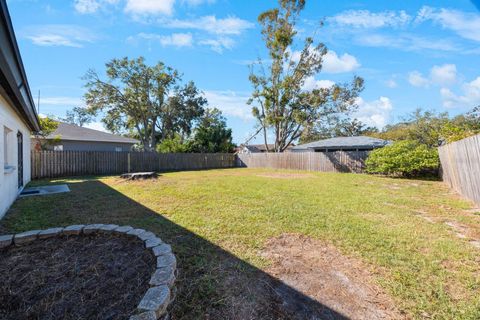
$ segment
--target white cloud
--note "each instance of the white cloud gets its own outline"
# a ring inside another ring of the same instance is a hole
[[[216,2],[216,0],[182,0],[182,3],[186,4],[190,6],[196,6],[204,4],[212,4]]]
[[[217,108],[221,110],[224,115],[228,116],[235,117],[248,121],[254,119],[251,111],[251,107],[246,103],[250,97],[248,94],[237,93],[233,91],[205,91],[204,94],[208,101],[209,106]]]
[[[323,58],[323,66],[322,70],[326,73],[342,73],[354,71],[360,67],[360,64],[355,57],[349,54],[345,53],[341,56],[338,56],[335,51],[329,50]]]
[[[461,47],[447,39],[437,39],[433,40],[406,33],[391,35],[374,33],[372,34],[365,34],[357,35],[353,38],[355,42],[361,45],[369,47],[381,47],[392,48],[407,51],[417,51],[426,50],[452,52],[461,50]]]
[[[208,47],[212,50],[216,52],[221,54],[225,49],[229,50],[233,48],[235,44],[234,40],[228,37],[220,37],[212,39],[205,39],[196,41],[191,33],[175,33],[168,35],[162,35],[150,33],[140,33],[134,36],[129,36],[126,41],[131,44],[137,45],[145,40],[153,42],[158,42],[164,47],[168,46],[181,47],[192,47],[196,43],[199,45]]]
[[[326,89],[331,87],[336,84],[335,83],[334,81],[328,80],[317,80],[312,76],[305,79],[305,82],[303,86],[303,90],[310,91],[316,89],[324,88]]]
[[[73,25],[42,25],[40,26],[34,26],[28,27],[24,33],[24,37],[31,40],[35,45],[44,46],[58,46],[79,47],[83,47],[84,43],[92,43],[97,37],[90,31],[84,27]]]
[[[427,6],[423,6],[417,13],[415,20],[404,11],[393,11],[371,12],[367,10],[351,10],[343,12],[327,19],[327,21],[346,28],[365,29],[374,29],[390,27],[396,28],[398,27],[413,26],[428,21],[441,26],[444,29],[452,31],[456,33],[463,38],[479,42],[480,40],[480,14],[475,13],[443,8],[434,8]]]
[[[436,65],[431,68],[429,78],[426,77],[421,73],[417,71],[413,71],[409,73],[408,80],[410,84],[416,87],[427,87],[431,84],[436,84],[444,86],[454,84],[457,80],[457,70],[456,65],[452,64],[445,64],[438,66]]]
[[[461,90],[462,92],[459,96],[447,88],[441,88],[440,92],[443,102],[444,107],[451,108],[455,107],[464,108],[471,108],[475,106],[480,105],[480,77],[478,77],[474,80],[463,84]]]
[[[344,73],[353,71],[357,69],[361,66],[357,59],[353,56],[349,54],[345,53],[339,57],[336,52],[330,49],[323,57],[323,62],[322,71],[326,73]],[[291,56],[291,60],[298,63],[300,59],[301,55],[301,51],[289,51]],[[310,48],[311,51],[315,49]]]
[[[386,11],[375,13],[365,10],[349,10],[327,19],[327,21],[335,23],[342,26],[358,28],[371,28],[394,27],[404,26],[412,21],[412,17],[408,15],[405,11],[401,11],[397,12],[393,11]]]
[[[390,79],[386,81],[385,84],[387,87],[393,89],[398,87],[398,83],[393,79]]]
[[[370,102],[364,100],[363,98],[359,97],[356,102],[358,106],[358,111],[354,115],[356,118],[369,126],[374,126],[381,129],[387,124],[390,118],[390,114],[393,108],[393,105],[390,99],[382,96],[378,99]]]
[[[236,17],[218,18],[212,15],[188,20],[180,20],[178,19],[159,21],[163,27],[178,29],[200,30],[212,36],[205,36],[202,40],[198,41],[198,44],[209,47],[214,51],[218,53],[223,53],[224,50],[229,50],[233,48],[235,44],[235,39],[231,36],[237,36],[249,29],[254,27],[254,24],[248,21]]]
[[[426,21],[431,21],[440,25],[445,29],[453,31],[462,37],[468,39],[475,41],[480,41],[480,15],[476,13],[469,13],[456,10],[441,8],[440,9],[424,6],[418,13],[416,20],[419,23]]]
[[[76,0],[74,4],[74,7],[77,12],[84,14],[93,13],[97,11],[99,9],[100,5],[96,0]]]
[[[248,21],[235,17],[230,17],[217,19],[215,16],[211,15],[198,18],[199,19],[183,20],[175,19],[170,21],[166,21],[162,26],[171,28],[182,29],[193,29],[205,31],[212,34],[223,35],[239,35],[248,29],[253,28],[254,24]]]
[[[216,0],[126,0],[124,8],[125,12],[132,15],[137,18],[147,16],[165,15],[170,16],[174,11],[174,6],[178,3],[192,7],[198,6],[204,4],[212,4],[216,2]],[[74,7],[77,12],[83,14],[91,14],[103,9],[108,5],[118,4],[122,0],[74,0]]]
[[[58,97],[41,97],[40,101],[40,105],[56,105],[75,106],[84,105],[84,102],[82,98],[74,97],[56,96]]]
[[[74,3],[74,7],[77,12],[81,14],[91,14],[97,12],[101,7],[106,5],[108,4],[113,5],[111,4],[116,4],[120,1],[118,0],[75,0]]]
[[[226,49],[231,50],[235,44],[234,40],[228,37],[220,37],[216,39],[208,39],[199,41],[199,44],[202,45],[208,46],[214,51],[221,54]]]
[[[367,10],[350,10],[326,19],[331,23],[332,32],[336,32],[340,36],[349,35],[348,39],[354,41],[358,44],[371,47],[382,47],[393,48],[408,51],[420,51],[429,50],[433,51],[458,52],[464,54],[476,54],[476,48],[469,47],[467,43],[459,41],[458,37],[447,37],[444,32],[439,36],[419,36],[419,25],[426,22],[440,27],[445,30],[449,30],[466,39],[480,42],[480,14],[476,13],[442,8],[434,8],[426,6],[411,16],[404,11],[391,11],[371,12]],[[391,29],[401,29],[402,31],[391,34]]]
[[[149,33],[140,33],[135,36],[131,36],[127,38],[127,42],[136,43],[140,39],[154,41],[159,42],[163,46],[186,47],[191,47],[193,44],[193,36],[189,33],[174,33],[170,35],[161,35]]]
[[[455,83],[457,78],[457,70],[456,65],[452,64],[446,64],[444,65],[438,66],[434,66],[431,70],[430,77],[432,82],[443,85],[449,85]]]
[[[428,87],[430,83],[430,80],[423,76],[420,72],[416,71],[413,71],[409,73],[408,78],[409,83],[413,86],[418,87]]]
[[[124,11],[135,16],[150,15],[171,15],[173,12],[175,0],[127,0],[127,2]]]
[[[174,34],[167,36],[162,36],[160,39],[160,43],[164,46],[174,46],[179,47],[192,46],[193,40],[192,35],[188,33],[174,33]]]

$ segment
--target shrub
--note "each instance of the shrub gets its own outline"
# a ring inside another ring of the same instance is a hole
[[[436,148],[430,148],[427,146],[410,140],[396,142],[383,148],[372,151],[366,161],[367,172],[398,176],[416,176],[428,174],[438,174],[439,162],[438,152]]]
[[[156,151],[160,153],[186,153],[191,152],[191,148],[188,142],[183,141],[183,140],[180,135],[176,134],[173,138],[169,138],[165,139],[158,144],[156,148]]]

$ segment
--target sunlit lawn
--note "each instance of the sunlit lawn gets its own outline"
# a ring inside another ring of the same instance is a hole
[[[125,224],[150,229],[172,244],[183,272],[183,278],[179,279],[179,294],[174,316],[193,319],[213,310],[225,307],[227,291],[216,290],[218,280],[213,270],[221,270],[222,259],[214,259],[219,254],[213,245],[210,249],[205,243],[215,244],[245,262],[261,269],[267,267],[269,262],[258,255],[266,240],[284,233],[299,233],[330,242],[340,248],[344,254],[355,256],[370,266],[378,282],[395,300],[400,310],[415,318],[429,317],[439,319],[480,319],[480,250],[468,243],[468,239],[461,239],[443,222],[454,221],[469,226],[474,234],[480,232],[480,216],[471,210],[471,204],[449,191],[441,182],[394,179],[364,175],[302,172],[300,176],[291,171],[232,169],[162,174],[156,181],[127,182],[114,177],[47,181],[52,183],[67,182],[72,189],[72,193],[38,197],[31,197],[18,200],[1,223],[0,229],[3,233],[79,223],[108,223]]]

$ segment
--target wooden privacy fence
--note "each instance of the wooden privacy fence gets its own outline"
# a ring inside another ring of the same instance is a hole
[[[351,172],[362,173],[365,168],[364,162],[368,155],[366,151],[339,152],[303,153],[261,153],[236,155],[232,154],[198,154],[192,153],[182,154],[178,153],[166,154],[143,152],[108,152],[86,151],[33,151],[31,158],[31,169],[32,179],[92,175],[103,175],[145,171],[170,171],[241,167],[289,169],[330,172]]]
[[[265,168],[286,169],[331,172],[349,172],[362,173],[365,169],[365,161],[369,153],[368,151],[338,151],[336,152],[297,152],[275,153],[263,153],[239,154],[237,160],[239,166],[254,168]]]
[[[163,154],[144,152],[107,152],[85,151],[33,151],[31,157],[31,169],[32,179],[88,175],[96,175],[119,174],[128,172],[151,171],[166,171],[189,170],[211,169],[218,168],[230,168],[236,166],[235,155],[231,154]]]
[[[449,184],[451,188],[480,205],[480,135],[476,135],[453,143],[448,144],[439,148],[439,152],[442,168],[442,176],[444,181]]]

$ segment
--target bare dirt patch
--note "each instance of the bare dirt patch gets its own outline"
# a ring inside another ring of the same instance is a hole
[[[128,319],[136,307],[148,288],[148,282],[155,266],[153,255],[144,249],[140,241],[108,236],[74,236],[70,237],[57,237],[44,240],[38,240],[23,246],[13,246],[0,250],[0,318],[5,320],[16,319],[43,319],[47,320],[68,319]]]
[[[464,239],[467,238],[467,235],[469,231],[467,227],[458,223],[454,221],[448,221],[444,223],[455,231],[457,237],[460,238]]]
[[[403,319],[404,317],[395,307],[391,298],[383,292],[374,282],[373,277],[362,263],[352,258],[344,256],[333,246],[299,235],[286,234],[277,238],[271,239],[262,253],[263,256],[274,261],[268,272],[282,281],[286,286],[278,286],[275,291],[283,301],[282,306],[294,314],[296,319]],[[296,296],[284,288],[294,288],[297,292]],[[305,298],[314,300],[316,304],[304,303]]]
[[[299,179],[310,178],[314,177],[314,176],[310,174],[292,173],[271,173],[267,174],[259,174],[256,176],[261,177],[269,178],[286,179]]]

